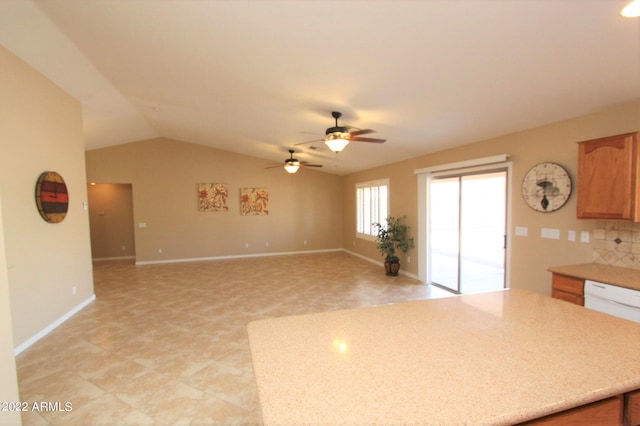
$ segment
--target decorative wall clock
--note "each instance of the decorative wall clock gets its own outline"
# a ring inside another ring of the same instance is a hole
[[[525,201],[530,207],[537,211],[544,212],[550,212],[560,209],[568,200],[572,190],[572,182],[567,170],[558,164],[550,162],[545,162],[536,165],[529,170],[525,176],[522,183],[522,194]]]
[[[62,221],[66,216],[68,208],[68,194],[66,185],[63,179],[57,172],[48,171],[42,173],[39,177],[36,184],[35,197],[38,210],[43,219],[50,223],[57,223]]]

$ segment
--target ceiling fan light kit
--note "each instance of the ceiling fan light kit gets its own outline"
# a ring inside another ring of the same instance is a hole
[[[632,17],[639,17],[640,15],[640,0],[633,0],[622,9],[621,14],[622,16],[631,18]]]
[[[337,153],[343,150],[347,146],[349,142],[348,137],[349,139],[349,132],[334,132],[332,133],[328,133],[325,138],[325,143],[333,152]]]
[[[292,174],[296,173],[300,166],[299,161],[294,159],[292,160],[294,161],[289,160],[285,163],[284,168],[288,173]]]
[[[317,164],[311,164],[305,161],[300,161],[293,157],[294,151],[293,149],[289,149],[290,157],[284,160],[284,167],[285,171],[291,174],[295,174],[301,166],[310,167],[316,167],[320,168],[323,165]],[[268,165],[266,168],[268,169],[282,167],[282,163],[275,165]]]
[[[333,152],[338,153],[342,151],[350,142],[364,142],[383,143],[387,140],[372,138],[363,138],[359,136],[366,134],[373,133],[376,131],[369,129],[360,129],[349,126],[338,126],[338,120],[343,114],[334,110],[331,114],[335,121],[335,126],[326,129],[325,134],[326,136],[322,139],[304,142],[296,144],[295,146],[310,143],[324,141],[325,143]]]

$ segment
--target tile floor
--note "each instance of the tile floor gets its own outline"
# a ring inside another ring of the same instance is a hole
[[[23,425],[119,425],[160,424],[164,425],[261,424],[259,404],[254,382],[245,325],[252,320],[445,296],[450,294],[406,277],[386,277],[381,267],[344,252],[329,253],[140,266],[125,261],[103,262],[94,264],[95,301],[16,357],[21,401],[59,402],[58,409],[23,413]],[[72,411],[64,411],[65,403],[71,403]]]

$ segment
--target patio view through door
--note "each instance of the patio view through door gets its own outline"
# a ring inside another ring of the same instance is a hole
[[[503,289],[505,284],[506,226],[506,194],[507,170],[494,171],[442,177],[434,176],[428,186],[429,198],[429,268],[430,282],[459,293],[472,293]]]

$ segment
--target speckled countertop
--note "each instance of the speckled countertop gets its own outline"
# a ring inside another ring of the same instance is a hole
[[[633,289],[640,290],[640,270],[595,263],[588,263],[584,264],[579,264],[548,267],[548,271],[577,278],[596,281]]]
[[[640,388],[640,325],[535,293],[514,289],[502,291],[255,321],[248,324],[249,341],[264,423],[268,425],[319,424],[369,424],[490,425],[511,424],[535,418]]]

